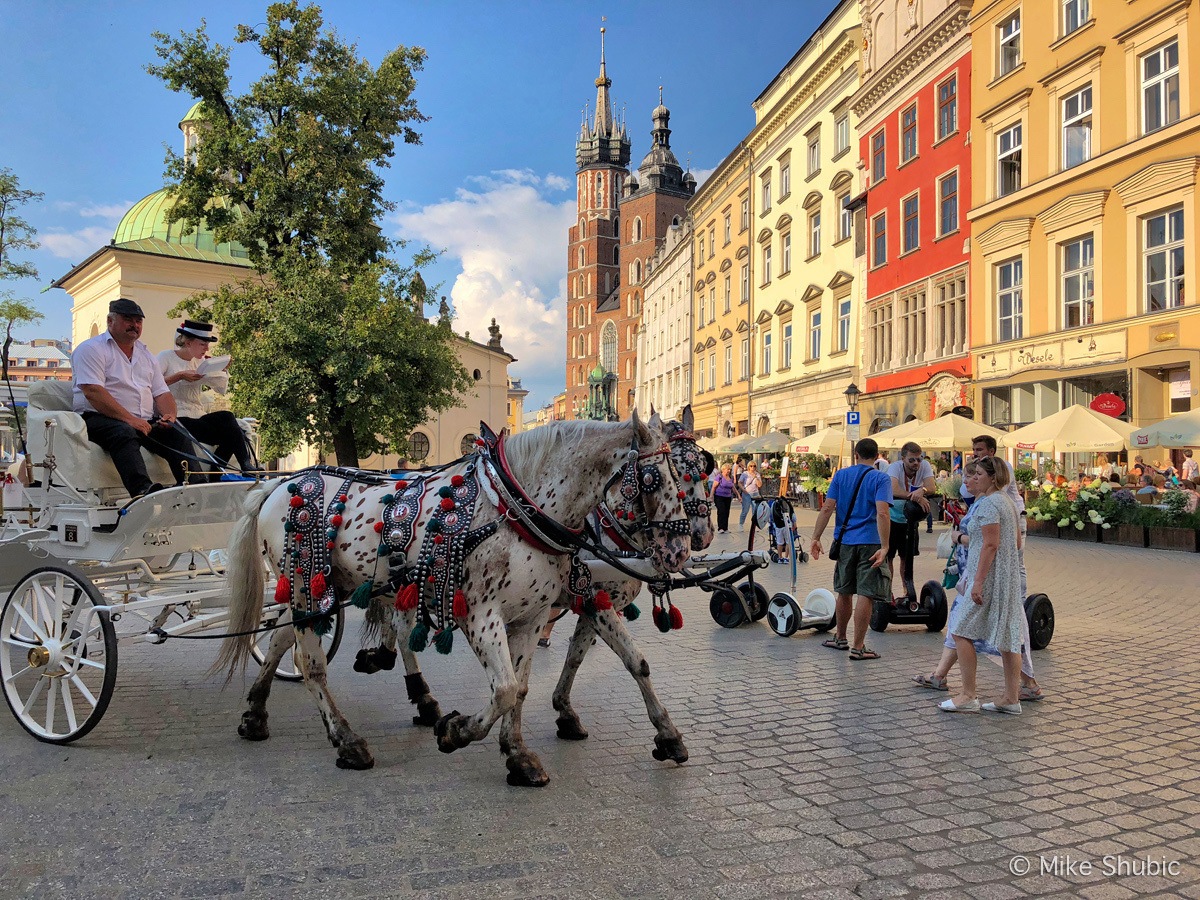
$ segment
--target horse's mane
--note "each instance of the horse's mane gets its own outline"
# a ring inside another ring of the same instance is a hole
[[[519,480],[544,478],[562,464],[562,455],[576,450],[586,442],[597,438],[598,433],[607,434],[628,430],[628,422],[606,423],[591,421],[555,421],[539,427],[510,436],[505,440],[505,452],[510,467]]]

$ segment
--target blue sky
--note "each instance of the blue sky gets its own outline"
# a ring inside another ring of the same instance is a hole
[[[329,2],[322,4],[326,22],[375,63],[396,44],[422,45],[430,55],[416,92],[420,107],[428,117],[420,147],[400,146],[386,175],[388,198],[399,205],[384,229],[445,251],[431,278],[454,303],[457,329],[484,338],[491,315],[502,327],[505,347],[520,360],[509,370],[531,390],[527,408],[547,402],[563,383],[566,235],[574,210],[574,143],[585,103],[594,104],[601,16],[606,16],[608,68],[616,110],[625,107],[635,168],[649,147],[650,111],[657,103],[660,83],[672,115],[672,149],[702,177],[714,168],[754,124],[751,103],[827,14],[834,0],[771,1],[743,8],[724,2],[589,3],[579,2]],[[38,291],[109,240],[119,218],[134,202],[163,185],[163,146],[181,141],[176,123],[193,101],[170,91],[143,70],[154,58],[151,31],[193,30],[204,16],[212,39],[231,46],[235,24],[264,22],[264,3],[0,1],[0,165],[14,169],[24,187],[44,192],[46,200],[26,210],[44,246],[32,255],[42,278],[16,285],[16,295],[34,300],[47,319],[17,336],[70,337],[70,299],[62,290]],[[242,87],[263,71],[251,49],[236,48],[233,57],[234,85]]]

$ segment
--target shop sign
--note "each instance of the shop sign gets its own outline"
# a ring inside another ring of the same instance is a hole
[[[1190,370],[1185,368],[1171,371],[1169,374],[1170,379],[1169,388],[1169,396],[1172,400],[1190,398],[1192,393],[1191,389]]]
[[[1112,417],[1119,417],[1126,409],[1126,404],[1120,397],[1112,393],[1104,393],[1097,396],[1089,405],[1093,410]]]

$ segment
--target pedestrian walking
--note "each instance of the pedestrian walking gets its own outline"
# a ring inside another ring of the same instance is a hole
[[[728,533],[729,517],[731,505],[735,495],[739,493],[736,485],[732,478],[732,466],[729,462],[722,464],[719,471],[710,476],[713,483],[713,498],[717,511],[718,533]]]
[[[891,579],[884,564],[889,533],[892,478],[874,467],[879,448],[872,438],[864,438],[855,445],[855,465],[841,469],[834,475],[815,525],[810,549],[813,560],[818,560],[823,551],[821,537],[830,518],[837,516],[829,557],[836,561],[834,586],[836,595],[836,636],[823,642],[823,646],[839,650],[849,650],[851,660],[879,659],[880,654],[864,646],[873,602],[891,597]],[[852,612],[854,623],[854,641],[851,647],[847,634]]]
[[[746,517],[753,514],[755,503],[761,496],[761,491],[763,483],[755,462],[750,461],[747,465],[738,482],[742,505],[740,515],[739,526],[744,530]]]
[[[972,602],[956,605],[949,628],[958,652],[962,684],[960,693],[940,705],[946,712],[977,712],[981,709],[1017,715],[1021,714],[1020,685],[1023,610],[1016,510],[1003,490],[1008,483],[1008,470],[1003,461],[990,456],[971,461],[963,470],[975,500],[968,532],[959,538],[969,547],[963,592]],[[976,692],[977,657],[975,646],[976,640],[983,640],[1000,651],[1004,669],[1004,690],[999,699],[981,705]]]

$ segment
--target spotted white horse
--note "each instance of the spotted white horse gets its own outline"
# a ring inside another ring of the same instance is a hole
[[[616,478],[621,480],[628,503],[657,525],[649,533],[656,565],[669,572],[680,571],[688,558],[687,524],[663,426],[656,415],[644,424],[635,415],[622,423],[558,422],[498,442],[444,469],[385,480],[354,470],[314,469],[266,486],[252,494],[230,541],[231,631],[250,632],[255,627],[265,586],[263,556],[279,576],[275,598],[291,605],[298,627],[277,630],[250,694],[238,733],[250,740],[268,738],[266,703],[277,663],[293,645],[307,686],[315,699],[342,768],[371,768],[373,755],[336,706],[327,684],[326,662],[317,633],[332,605],[349,596],[362,607],[378,592],[396,593],[395,607],[402,611],[400,642],[410,694],[426,716],[436,710],[407,639],[422,647],[431,630],[438,649],[448,653],[455,629],[463,632],[491,680],[491,701],[473,716],[453,712],[436,720],[438,749],[448,753],[486,737],[496,720],[513,711],[526,694],[533,648],[553,604],[568,588],[589,595],[573,554],[586,518]],[[501,730],[500,741],[511,784],[538,786],[550,780],[539,759],[524,743],[518,724]],[[225,640],[213,669],[227,669],[231,675],[247,663],[253,636],[241,633]]]
[[[687,761],[688,755],[681,735],[653,689],[648,662],[625,627],[622,617],[637,618],[636,607],[630,608],[643,587],[645,577],[631,577],[596,582],[596,590],[605,592],[613,605],[579,617],[552,703],[558,714],[557,735],[564,740],[585,740],[588,735],[570,701],[570,692],[579,669],[596,636],[601,638],[623,663],[641,690],[649,718],[656,728],[654,757],[660,760]],[[713,458],[695,443],[691,405],[684,408],[681,421],[670,421],[664,426],[671,454],[672,467],[679,478],[680,498],[688,518],[692,552],[706,549],[714,538],[708,477],[713,468]],[[618,486],[613,487],[590,515],[589,525],[607,550],[614,554],[645,554],[647,521],[639,514],[627,519]],[[384,607],[375,616],[382,645],[359,651],[354,670],[366,673],[392,668],[403,646],[388,607]],[[410,700],[419,707],[413,724],[434,726],[441,714],[422,676],[407,663],[406,683]],[[664,606],[656,607],[656,624],[666,632],[680,616]],[[521,701],[503,720],[502,729],[520,731]],[[554,603],[564,616],[575,603],[575,598],[566,590]],[[669,576],[660,573],[660,581]]]

